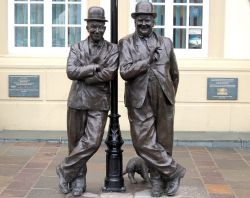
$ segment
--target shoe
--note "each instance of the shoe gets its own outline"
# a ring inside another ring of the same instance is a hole
[[[81,177],[77,177],[72,183],[72,190],[71,192],[73,196],[81,196],[83,192],[84,193],[86,190],[86,177],[84,176],[79,176]]]
[[[181,169],[177,175],[167,183],[167,187],[166,192],[167,196],[174,196],[177,192],[180,185],[180,181],[182,177],[183,178],[186,172],[186,169],[182,167],[179,169]]]
[[[69,193],[69,190],[68,183],[65,179],[63,175],[62,169],[61,169],[59,165],[56,167],[56,172],[59,177],[59,188],[62,193],[67,194]]]
[[[151,180],[152,187],[151,192],[151,197],[161,197],[163,193],[162,184],[162,183],[161,179],[156,179],[158,180],[152,179]]]

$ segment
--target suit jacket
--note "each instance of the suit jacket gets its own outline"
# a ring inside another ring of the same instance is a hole
[[[73,81],[71,87],[68,99],[68,107],[76,109],[91,110],[109,110],[110,106],[110,82],[113,78],[116,73],[118,66],[118,50],[117,45],[111,43],[104,40],[100,50],[95,56],[90,54],[89,38],[88,38],[72,46],[70,50],[67,62],[67,72],[68,78]],[[101,66],[100,67],[100,71],[96,71],[97,65]]]
[[[149,64],[149,53],[142,41],[136,33],[134,33],[124,38],[119,41],[120,61],[120,72],[121,76],[125,81],[125,105],[128,107],[140,108],[143,104],[146,96],[149,76],[149,69],[154,73],[160,84],[162,90],[171,104],[175,104],[175,95],[177,90],[179,79],[179,73],[172,42],[169,38],[163,37],[153,33],[155,40],[154,47],[159,47],[159,56],[158,61]]]

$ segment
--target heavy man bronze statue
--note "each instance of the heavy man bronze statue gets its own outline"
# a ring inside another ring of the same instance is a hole
[[[68,99],[67,124],[68,143],[69,155],[57,166],[56,171],[59,177],[59,187],[61,192],[66,194],[71,192],[73,196],[79,196],[86,190],[86,178],[87,168],[86,163],[98,149],[101,143],[107,118],[109,107],[110,109],[110,82],[114,76],[118,66],[118,50],[116,45],[108,42],[103,39],[103,35],[106,29],[105,24],[106,21],[103,8],[99,7],[91,7],[88,11],[87,25],[86,27],[89,34],[88,38],[72,46],[68,57],[67,66],[67,72],[68,78],[72,80],[72,84]]]
[[[177,90],[179,79],[179,73],[171,39],[160,36],[153,32],[154,20],[156,14],[153,10],[153,5],[148,2],[141,2],[136,5],[135,13],[130,14],[135,21],[136,32],[120,40],[119,45],[120,59],[120,72],[121,76],[125,81],[125,104],[128,110],[128,114],[129,118],[131,135],[133,144],[138,155],[145,160],[150,169],[150,175],[152,186],[151,197],[160,197],[164,192],[169,196],[175,195],[179,187],[181,178],[185,175],[186,169],[174,161],[172,157],[174,113],[175,97]]]

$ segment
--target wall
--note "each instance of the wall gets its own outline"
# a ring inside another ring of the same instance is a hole
[[[225,31],[224,22],[225,24],[225,0],[219,0],[221,1],[215,0],[210,0],[209,13],[209,22],[208,51],[208,57],[213,58],[219,58],[217,57],[223,58],[224,56],[224,39],[221,39],[224,37]]]
[[[8,23],[7,18],[8,14],[7,11],[8,9],[7,4],[8,4],[6,0],[2,0],[1,2],[0,0],[0,29],[1,27],[0,36],[0,44],[1,42],[0,49],[0,55],[2,54],[6,54],[7,52],[7,43],[8,39],[7,34],[9,33],[5,30],[8,30],[8,25],[7,27]]]
[[[71,82],[67,78],[65,71],[66,59],[45,58],[15,57],[2,57],[0,60],[0,102],[0,130],[65,130],[66,126],[66,101]],[[40,75],[40,96],[37,98],[10,98],[8,95],[8,76],[11,75]]]
[[[247,19],[245,24],[249,23],[249,15],[243,7],[250,6],[245,2],[248,0],[240,0],[236,3],[232,0],[210,0],[209,35],[209,43],[208,58],[202,59],[178,59],[180,74],[180,83],[177,95],[177,99],[175,119],[175,129],[178,131],[208,131],[212,132],[221,131],[250,131],[250,127],[249,123],[250,117],[250,64],[249,45],[245,45],[249,38],[242,39],[247,32],[249,34],[249,26],[246,25],[241,27],[242,31],[238,32],[239,38],[238,42],[228,42],[233,39],[230,27],[237,25],[235,18],[239,18],[238,15]],[[24,57],[18,57],[7,53],[7,17],[7,0],[2,0],[0,3],[0,71],[0,130],[66,130],[66,102],[71,82],[67,77],[65,71],[67,57],[60,58]],[[238,101],[207,101],[206,96],[207,89],[206,85],[208,77],[233,77],[238,78],[239,82]],[[40,97],[36,98],[10,98],[8,95],[8,75],[25,74],[40,75]],[[129,7],[129,1],[119,1],[119,39],[129,33],[129,27],[128,18],[130,18]],[[119,76],[118,108],[121,115],[120,122],[120,127],[122,131],[129,131],[129,126],[126,109],[123,104],[124,82]],[[243,12],[231,12],[232,7],[236,4],[241,4],[236,8],[242,8]],[[88,1],[88,6],[96,5],[103,1]],[[236,49],[235,54],[232,53],[232,49]],[[244,54],[244,60],[241,59]]]
[[[250,120],[250,88],[248,85],[250,82],[250,61],[238,60],[233,60],[212,59],[208,60],[191,60],[179,61],[179,65],[181,69],[180,74],[180,84],[177,96],[175,127],[177,131],[209,131],[213,132],[222,131],[250,131],[249,118]],[[207,77],[218,78],[238,78],[238,99],[230,101],[219,101],[207,100]]]
[[[242,59],[249,59],[250,57],[250,5],[250,1],[246,0],[227,0],[226,2],[225,25],[225,29],[226,33],[224,38],[225,46],[225,58]]]

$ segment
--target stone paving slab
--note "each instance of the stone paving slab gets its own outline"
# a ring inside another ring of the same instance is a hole
[[[246,149],[228,148],[214,148],[187,146],[175,146],[173,155],[176,160],[187,168],[186,176],[182,179],[180,188],[175,198],[250,198],[250,150]],[[55,170],[56,165],[67,155],[67,144],[42,142],[12,142],[10,143],[0,143],[0,198],[16,197],[29,198],[70,198],[74,197],[70,193],[66,195],[61,194],[58,189],[58,179]],[[150,188],[147,184],[143,183],[141,178],[136,173],[137,184],[131,184],[126,174],[124,177],[126,192],[122,193],[105,193],[101,191],[104,184],[106,166],[105,168],[106,145],[102,145],[96,154],[88,161],[87,188],[87,192],[82,195],[81,198],[121,198],[125,197],[150,198]],[[123,150],[123,163],[124,168],[129,159],[136,154],[131,144],[124,144],[122,148]],[[168,197],[164,194],[163,198]]]

